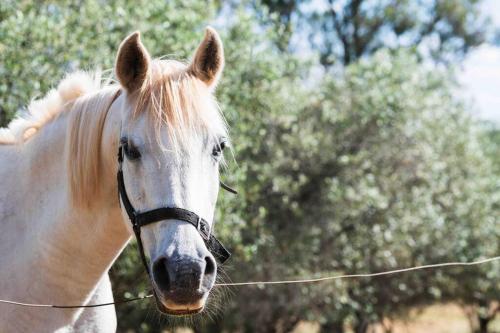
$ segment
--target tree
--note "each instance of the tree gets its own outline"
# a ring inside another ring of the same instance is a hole
[[[418,64],[417,55],[407,52],[390,52],[386,50],[348,67],[343,75],[326,78],[319,91],[297,92],[294,76],[265,76],[245,75],[248,86],[239,96],[253,95],[262,97],[257,101],[243,98],[245,108],[258,107],[237,122],[233,122],[233,132],[243,143],[235,145],[239,165],[246,173],[237,179],[244,191],[244,207],[223,204],[226,227],[234,216],[247,216],[247,226],[238,228],[230,227],[233,237],[238,240],[234,247],[252,255],[239,255],[230,276],[236,280],[249,280],[249,266],[253,281],[292,277],[379,271],[445,261],[472,260],[482,256],[494,256],[500,249],[498,230],[494,217],[498,204],[498,173],[494,172],[487,153],[493,146],[482,141],[483,130],[467,115],[466,107],[453,93],[453,80],[448,73],[428,69]],[[238,289],[224,316],[224,324],[233,330],[279,332],[300,320],[313,320],[321,323],[326,331],[349,324],[358,332],[365,332],[369,325],[387,317],[405,316],[410,308],[440,300],[463,301],[468,304],[476,304],[478,299],[492,296],[498,289],[498,270],[491,264],[475,269],[443,269],[382,278],[339,281],[318,285],[284,286],[261,289]],[[275,84],[288,90],[285,96]],[[285,77],[289,84],[279,81]],[[266,91],[258,90],[264,84]]]
[[[296,27],[308,27],[310,40],[312,48],[319,51],[322,65],[328,66],[339,60],[344,66],[383,47],[397,48],[402,46],[418,48],[422,54],[438,61],[448,61],[462,58],[471,48],[484,42],[487,21],[481,17],[479,9],[482,0],[440,0],[424,1],[390,0],[383,1],[353,0],[346,1],[328,0],[315,4],[315,9],[309,0],[262,0],[262,4],[272,13],[276,13],[277,17],[275,21],[278,26],[284,26],[283,31],[295,30],[296,35],[304,33]],[[282,35],[288,41],[291,33]]]

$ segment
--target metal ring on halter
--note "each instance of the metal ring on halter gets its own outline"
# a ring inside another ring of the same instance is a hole
[[[198,217],[196,228],[198,231],[199,233],[200,231],[200,229],[201,219],[202,218]]]

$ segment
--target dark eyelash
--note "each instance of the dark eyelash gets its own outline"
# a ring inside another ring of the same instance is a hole
[[[212,151],[212,155],[215,157],[219,157],[222,153],[222,151],[226,148],[227,144],[228,143],[224,140],[219,143],[215,145]]]
[[[139,151],[134,145],[130,144],[129,145],[129,140],[125,139],[127,138],[123,138],[120,140],[125,156],[130,160],[136,160],[140,158],[141,156],[140,152]]]

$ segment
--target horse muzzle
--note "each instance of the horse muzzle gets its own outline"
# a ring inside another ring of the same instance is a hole
[[[185,257],[162,257],[154,261],[152,269],[153,286],[155,290],[156,302],[159,310],[164,313],[172,315],[187,315],[201,312],[204,308],[208,295],[214,284],[216,275],[217,268],[215,260],[211,254],[207,252],[199,258]]]

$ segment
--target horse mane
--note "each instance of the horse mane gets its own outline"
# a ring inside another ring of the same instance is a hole
[[[112,103],[119,92],[119,85],[113,85],[111,86],[106,86],[102,89],[90,94],[84,95],[75,100],[69,113],[68,130],[67,160],[71,199],[76,206],[86,207],[90,207],[92,201],[99,195],[101,186],[101,159],[100,161],[103,130],[108,112]]]
[[[97,91],[101,88],[101,76],[99,72],[92,74],[81,71],[77,71],[66,76],[55,89],[50,90],[43,99],[34,100],[28,105],[27,109],[22,112],[14,119],[10,122],[6,128],[0,128],[0,145],[22,144],[31,138],[38,130],[58,116],[63,110],[67,109],[67,105],[84,95]]]
[[[228,136],[226,122],[215,100],[206,84],[194,76],[185,64],[172,60],[153,60],[151,64],[150,74],[140,88],[134,113],[136,117],[145,111],[149,113],[158,143],[162,145],[160,134],[161,129],[166,127],[172,149],[178,153],[181,148],[190,149],[189,143],[191,139],[200,135],[207,136]]]

